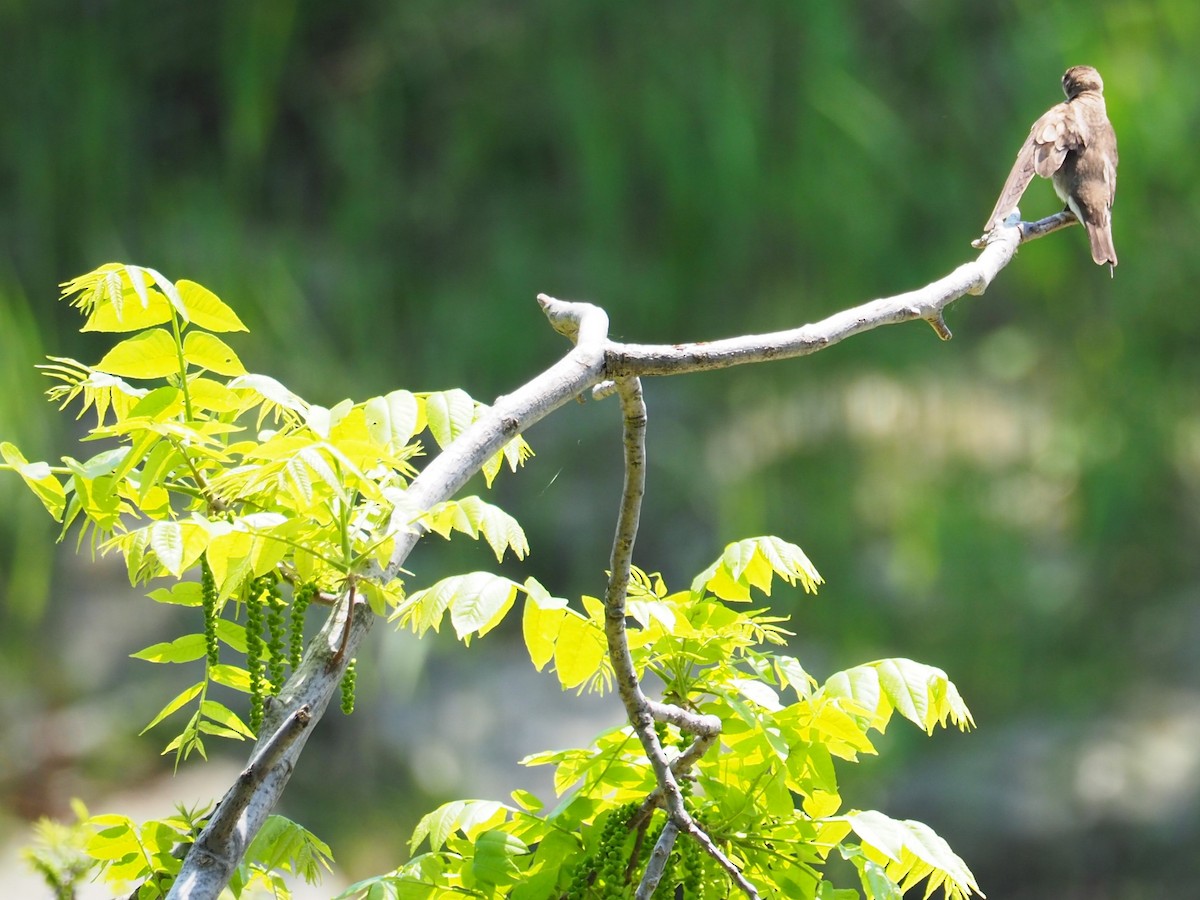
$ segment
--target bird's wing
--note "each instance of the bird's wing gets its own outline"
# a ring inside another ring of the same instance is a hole
[[[1061,166],[1069,150],[1086,145],[1085,126],[1068,103],[1062,103],[1052,108],[1034,123],[1028,137],[1019,152],[994,208],[985,225],[985,230],[990,230],[998,216],[1008,213],[1016,207],[1035,174],[1050,179]]]

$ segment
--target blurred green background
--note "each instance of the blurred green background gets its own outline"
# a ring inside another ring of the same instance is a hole
[[[57,283],[112,259],[200,281],[234,306],[252,330],[236,342],[243,360],[322,405],[392,390],[462,387],[485,401],[539,372],[565,350],[532,301],[538,291],[604,305],[617,338],[643,342],[700,340],[804,324],[844,307],[923,285],[964,261],[1032,120],[1060,98],[1061,71],[1082,62],[1101,70],[1122,156],[1114,232],[1121,263],[1114,280],[1090,262],[1083,231],[1073,228],[1027,246],[983,298],[964,298],[947,315],[956,340],[944,345],[920,322],[876,331],[808,359],[648,383],[651,471],[637,563],[681,587],[731,539],[770,532],[803,545],[829,582],[818,599],[778,594],[771,602],[794,615],[797,654],[818,677],[864,660],[898,654],[945,667],[975,712],[978,732],[925,737],[898,724],[845,782],[847,803],[929,822],[964,856],[991,897],[1126,899],[1192,895],[1200,873],[1200,415],[1196,312],[1200,5],[1188,0],[979,4],[938,0],[665,4],[462,0],[158,3],[0,0],[0,434],[37,459],[82,454],[70,417],[53,414],[33,366],[47,353],[95,361],[103,347],[55,297]],[[116,561],[77,558],[14,476],[0,481],[0,842],[24,840],[24,823],[80,795],[96,811],[119,811],[114,791],[172,794],[163,733],[135,734],[187,676],[126,659],[128,653],[194,624],[131,591]],[[361,659],[359,713],[324,720],[293,782],[284,810],[331,841],[344,879],[394,866],[415,817],[443,799],[546,785],[545,773],[512,770],[521,754],[582,741],[619,717],[615,697],[580,705],[530,668],[513,628],[465,652],[447,636],[423,646],[380,627]],[[569,596],[600,592],[619,487],[619,417],[612,403],[567,408],[527,435],[539,455],[498,494],[528,530],[533,556],[505,570]],[[413,585],[490,562],[476,547],[434,544],[412,556]],[[1021,204],[1028,219],[1059,209],[1049,184],[1038,181]],[[234,746],[207,791],[215,794],[247,748]]]

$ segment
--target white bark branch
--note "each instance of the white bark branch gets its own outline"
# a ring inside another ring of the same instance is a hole
[[[1001,269],[1010,262],[1020,244],[1072,223],[1061,214],[1035,223],[1003,224],[989,234],[980,257],[922,289],[873,301],[792,330],[699,343],[672,345],[640,345],[607,341],[607,314],[590,304],[560,302],[541,294],[538,299],[552,326],[576,343],[564,358],[509,395],[503,396],[414,479],[407,492],[407,508],[396,517],[397,545],[387,567],[362,575],[387,581],[397,575],[424,532],[409,525],[415,515],[453,496],[503,445],[559,407],[612,379],[685,373],[812,354],[854,335],[885,325],[925,318],[943,338],[942,309],[965,294],[982,294]],[[196,840],[168,897],[172,900],[217,900],[245,850],[279,800],[313,727],[306,725],[287,743],[247,796],[235,783],[222,800],[216,815]],[[253,758],[257,758],[284,722],[306,707],[314,725],[324,713],[341,680],[347,665],[376,619],[361,599],[347,611],[347,603],[339,602],[267,714]],[[692,822],[672,816],[679,828],[694,837],[738,879],[740,873]],[[683,807],[677,790],[665,798],[668,811],[677,812]],[[352,616],[342,654],[344,615]],[[666,783],[676,784],[670,767],[663,776]],[[706,728],[687,728],[703,737]]]

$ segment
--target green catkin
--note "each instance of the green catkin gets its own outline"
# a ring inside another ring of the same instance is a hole
[[[597,846],[591,858],[580,863],[573,874],[572,880],[563,896],[564,900],[590,900],[594,898],[622,897],[626,895],[625,872],[627,861],[625,845],[629,836],[628,823],[638,807],[636,803],[628,803],[610,813],[603,826]]]
[[[263,715],[265,671],[262,657],[263,601],[262,584],[257,580],[248,583],[246,598],[246,659],[251,699],[249,728],[257,734]]]
[[[271,576],[267,585],[266,600],[267,605],[266,616],[269,655],[268,664],[268,676],[270,683],[270,690],[273,695],[278,695],[284,680],[284,670],[287,660],[285,656],[285,614],[286,604],[282,596],[277,579]]]
[[[292,671],[298,669],[301,661],[304,644],[304,616],[307,608],[317,592],[316,584],[306,584],[297,588],[294,593],[289,617],[288,658]]]
[[[201,557],[201,587],[207,662],[210,667],[219,664],[219,646],[216,629],[217,619],[217,591],[213,574],[206,557]]]
[[[355,704],[355,685],[357,674],[356,658],[352,658],[349,662],[341,682],[341,711],[346,715],[352,714]]]

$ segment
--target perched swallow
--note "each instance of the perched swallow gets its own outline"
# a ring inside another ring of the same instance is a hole
[[[1091,66],[1074,66],[1066,71],[1061,81],[1068,100],[1053,107],[1034,123],[985,227],[990,232],[998,218],[1009,214],[1016,206],[1035,174],[1051,179],[1057,194],[1087,230],[1093,261],[1098,265],[1109,264],[1111,273],[1118,262],[1111,235],[1111,209],[1115,197],[1118,156],[1116,136],[1107,116],[1101,75]]]

